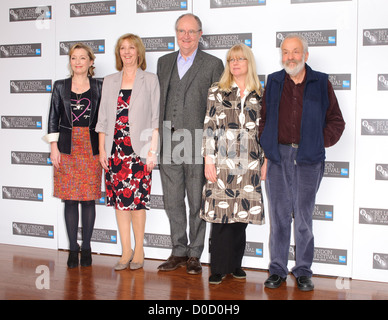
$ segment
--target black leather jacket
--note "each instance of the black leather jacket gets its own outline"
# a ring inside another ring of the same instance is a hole
[[[59,133],[58,148],[61,153],[67,154],[71,154],[71,147],[73,122],[71,108],[70,104],[72,80],[71,78],[64,79],[55,81],[53,88],[48,123],[48,133]],[[95,130],[96,125],[101,96],[102,80],[99,79],[89,78],[90,82],[91,96],[91,112],[89,120],[89,132],[93,155],[99,154],[98,145],[98,134]]]

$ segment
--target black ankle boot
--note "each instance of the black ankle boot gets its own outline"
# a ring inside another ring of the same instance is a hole
[[[78,255],[79,251],[70,251],[69,254],[68,258],[67,263],[68,268],[75,268],[77,267],[79,263],[78,259]]]
[[[91,249],[87,249],[85,250],[81,250],[81,266],[86,267],[91,266],[92,262]]]

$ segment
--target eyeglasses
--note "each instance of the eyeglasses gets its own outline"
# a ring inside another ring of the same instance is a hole
[[[232,58],[228,60],[229,63],[238,62],[239,62],[239,63],[248,59],[244,58],[240,57],[241,58]]]
[[[197,30],[189,30],[187,31],[182,29],[178,29],[177,32],[177,33],[179,36],[183,36],[187,34],[191,37],[195,35],[196,34],[201,31],[201,29],[196,31]]]

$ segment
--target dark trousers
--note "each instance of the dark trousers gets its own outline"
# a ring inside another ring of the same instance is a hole
[[[246,245],[246,231],[247,223],[239,223],[223,224],[213,223],[211,231],[210,257],[211,271],[212,274],[226,274],[233,273],[238,268],[240,268]]]
[[[287,265],[290,247],[291,225],[293,217],[294,219],[294,230],[296,263],[292,271],[295,277],[312,275],[311,267],[314,255],[314,240],[312,224],[312,217],[314,209],[316,196],[324,171],[324,162],[313,164],[296,164],[296,157],[298,149],[287,145],[279,145],[279,149],[281,157],[281,163],[277,164],[268,160],[268,167],[266,185],[270,216],[270,256],[271,260],[269,268],[270,274],[276,274],[282,277],[286,277],[288,273]]]

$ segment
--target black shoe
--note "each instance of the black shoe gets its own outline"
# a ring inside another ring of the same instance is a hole
[[[220,284],[225,277],[227,275],[215,274],[214,274],[209,277],[209,283],[212,284]]]
[[[91,248],[86,250],[81,250],[81,257],[80,262],[81,266],[86,267],[91,266],[92,262]]]
[[[297,282],[297,284],[298,288],[302,291],[311,291],[314,289],[314,285],[311,279],[311,277],[305,276],[301,276],[296,278]]]
[[[273,289],[280,287],[280,286],[282,283],[282,282],[286,281],[286,278],[283,278],[278,275],[274,274],[269,277],[268,278],[264,283],[265,287]]]
[[[244,279],[246,278],[246,274],[245,271],[240,268],[236,268],[236,269],[232,274],[234,278],[239,279]]]
[[[78,267],[79,263],[78,257],[79,251],[70,251],[69,254],[68,258],[67,263],[68,268],[74,268]]]

